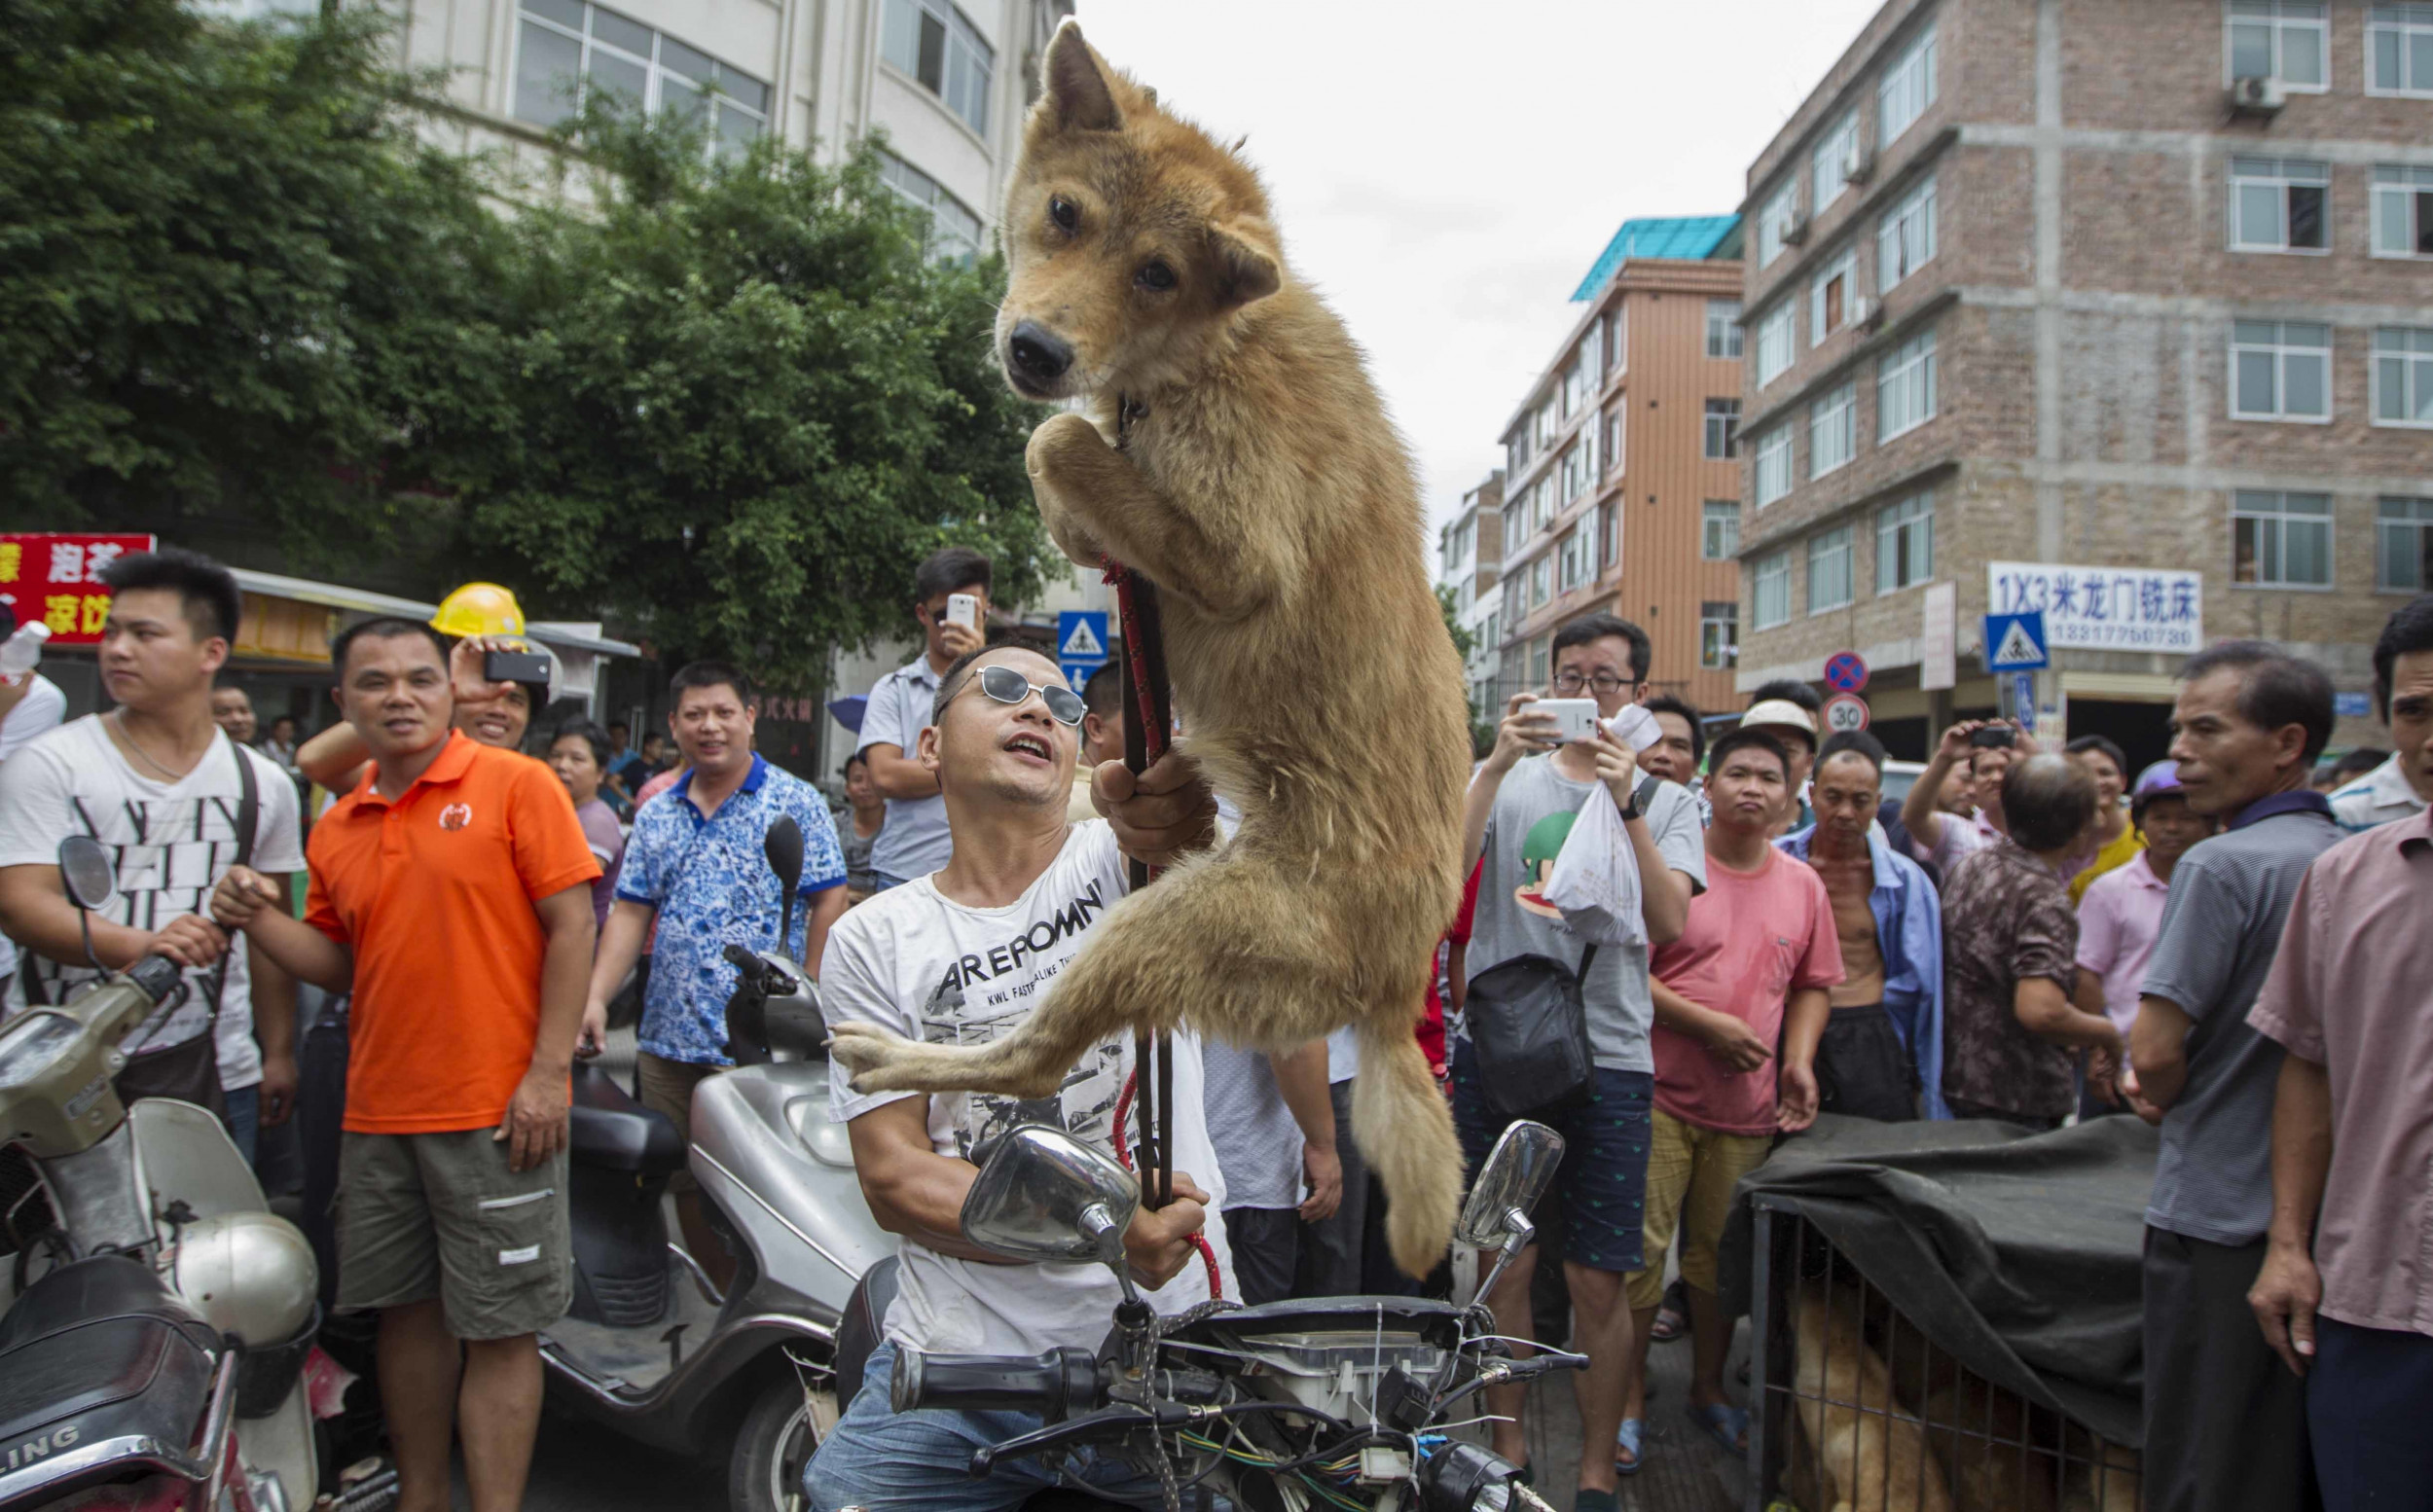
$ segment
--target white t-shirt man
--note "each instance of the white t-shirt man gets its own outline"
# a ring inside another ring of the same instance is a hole
[[[829,934],[819,975],[822,1010],[830,1024],[858,1020],[932,1043],[987,1045],[1018,1028],[1104,914],[1126,890],[1126,866],[1106,821],[1072,825],[1061,852],[1018,901],[1000,908],[971,908],[946,899],[926,876],[881,893],[845,914]],[[889,1339],[924,1350],[1030,1355],[1066,1345],[1096,1349],[1108,1330],[1122,1288],[1102,1265],[999,1265],[963,1260],[902,1239],[899,1288],[885,1324]],[[1133,1039],[1127,1034],[1103,1041],[1070,1073],[1056,1095],[1031,1103],[979,1093],[931,1096],[927,1127],[935,1153],[966,1160],[981,1142],[1024,1123],[1050,1123],[1111,1154],[1114,1107],[1133,1069]],[[1217,1257],[1226,1296],[1238,1296],[1222,1223],[1226,1193],[1205,1122],[1203,1063],[1196,1037],[1174,1034],[1173,1164],[1211,1195],[1206,1236]],[[1175,1314],[1210,1296],[1205,1264],[1195,1256],[1166,1286],[1144,1295],[1160,1314]],[[844,1067],[831,1062],[831,1118],[843,1123],[914,1093],[856,1094]]]
[[[186,777],[172,784],[145,775],[126,760],[94,715],[74,721],[31,741],[0,765],[0,865],[55,864],[59,841],[71,835],[90,835],[109,847],[117,867],[119,894],[104,916],[122,925],[150,931],[186,913],[204,913],[211,888],[236,859],[240,759],[252,762],[259,803],[250,865],[271,875],[304,871],[295,786],[273,762],[222,735]],[[223,1090],[236,1091],[260,1083],[263,1064],[254,1039],[247,954],[240,946],[228,956],[217,1031],[217,1057]],[[148,1021],[129,1034],[127,1049],[166,1050],[200,1033],[208,1020],[208,969],[188,973],[191,992],[164,1020]],[[54,1003],[100,973],[28,954],[48,1000]],[[7,979],[4,1018],[27,1004],[21,971]]]

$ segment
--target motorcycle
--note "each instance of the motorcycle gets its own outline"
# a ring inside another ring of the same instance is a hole
[[[144,1512],[283,1512],[312,1503],[320,1487],[314,1397],[332,1411],[345,1384],[313,1348],[320,1321],[313,1252],[298,1230],[271,1212],[250,1168],[210,1111],[168,1098],[123,1104],[111,1079],[126,1063],[121,1042],[187,990],[179,965],[156,954],[86,989],[65,1005],[32,1007],[0,1029],[0,1144],[11,1149],[5,1229],[15,1253],[0,1329],[0,1512],[102,1505]],[[108,906],[118,890],[112,859],[99,843],[78,836],[60,844],[58,870],[80,917]],[[329,1506],[359,1509],[379,1500],[386,1483],[374,1473],[327,1498]]]
[[[1140,1201],[1137,1180],[1118,1164],[1060,1130],[1027,1125],[1008,1134],[983,1166],[959,1215],[968,1241],[1013,1261],[1107,1264],[1124,1288],[1109,1334],[1098,1351],[1064,1347],[1031,1358],[897,1351],[890,1386],[892,1409],[1012,1410],[1040,1415],[1042,1427],[973,1452],[969,1471],[978,1478],[1002,1461],[1088,1445],[1109,1449],[1159,1479],[1170,1510],[1219,1495],[1252,1512],[1301,1512],[1316,1506],[1383,1512],[1491,1512],[1546,1506],[1482,1440],[1480,1390],[1587,1364],[1585,1356],[1551,1350],[1513,1359],[1484,1307],[1400,1297],[1300,1298],[1251,1308],[1216,1301],[1162,1319],[1142,1301],[1128,1274],[1122,1240]],[[1456,1230],[1461,1243],[1499,1252],[1479,1298],[1535,1236],[1528,1212],[1555,1174],[1564,1140],[1544,1125],[1522,1121],[1507,1128],[1473,1184]],[[850,1336],[838,1358],[838,1378],[857,1384],[884,1307],[892,1262],[871,1276],[848,1312]]]
[[[765,836],[764,851],[784,891],[779,949],[724,948],[740,978],[726,1009],[731,1069],[701,1082],[693,1097],[689,1151],[666,1116],[642,1106],[597,1066],[577,1066],[570,1122],[569,1192],[576,1285],[568,1315],[542,1333],[540,1347],[552,1399],[633,1439],[691,1457],[727,1443],[728,1500],[735,1512],[798,1512],[804,1465],[839,1414],[833,1360],[840,1320],[857,1281],[896,1245],[868,1213],[844,1126],[829,1122],[825,1029],[808,974],[782,953],[805,859],[801,830],[782,815]],[[712,1226],[739,1265],[724,1292],[669,1233],[663,1199],[672,1174],[690,1166]]]

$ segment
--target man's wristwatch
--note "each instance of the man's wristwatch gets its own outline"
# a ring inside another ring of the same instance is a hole
[[[1643,817],[1643,811],[1640,807],[1638,787],[1635,783],[1628,800],[1618,806],[1621,818],[1626,822]]]

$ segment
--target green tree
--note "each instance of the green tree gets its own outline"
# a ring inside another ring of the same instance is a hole
[[[1035,592],[1048,548],[1030,499],[1023,449],[1040,412],[1014,399],[996,369],[989,336],[1002,270],[934,264],[923,256],[924,221],[882,185],[873,148],[833,168],[764,141],[736,162],[712,160],[697,127],[673,120],[640,121],[612,107],[587,109],[569,137],[592,168],[593,203],[536,208],[515,220],[503,316],[481,373],[435,422],[429,468],[462,502],[462,549],[549,608],[603,617],[674,652],[734,657],[782,683],[816,687],[829,648],[904,627],[914,564],[943,544],[973,544],[996,559],[998,597],[1016,602]]]
[[[1466,668],[1476,645],[1475,633],[1461,623],[1456,589],[1437,584],[1436,593],[1444,624],[1460,660]],[[1494,724],[1479,706],[1473,687],[1468,700],[1474,748],[1492,743]]]
[[[391,486],[419,444],[428,396],[454,381],[466,335],[490,320],[503,240],[473,165],[420,144],[411,122],[432,95],[383,63],[389,19],[352,7],[330,19],[236,25],[203,18],[179,0],[0,0],[0,518],[19,526],[94,522],[213,541],[251,538],[300,568],[377,558],[393,546],[394,525],[428,514],[394,497]]]

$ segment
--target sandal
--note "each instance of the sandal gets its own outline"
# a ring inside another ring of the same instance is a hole
[[[1639,1472],[1644,1462],[1643,1450],[1644,1420],[1625,1417],[1618,1426],[1616,1437],[1616,1450],[1628,1454],[1630,1458],[1625,1461],[1618,1452],[1614,1462],[1617,1476],[1632,1476]]]
[[[1736,1457],[1745,1457],[1747,1453],[1746,1435],[1750,1424],[1750,1416],[1745,1410],[1725,1404],[1692,1404],[1688,1407],[1688,1414],[1693,1424],[1715,1440],[1728,1453]]]
[[[1682,1283],[1677,1279],[1662,1295],[1659,1308],[1650,1328],[1651,1342],[1667,1343],[1686,1336],[1689,1330]]]

